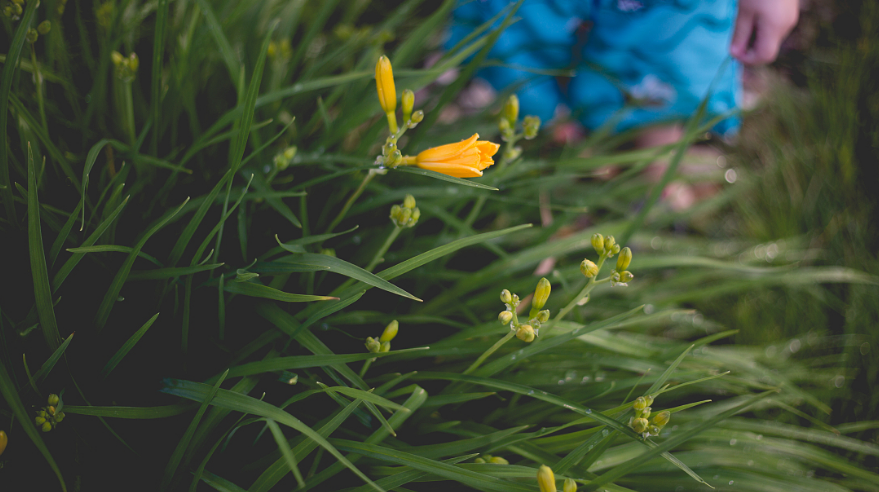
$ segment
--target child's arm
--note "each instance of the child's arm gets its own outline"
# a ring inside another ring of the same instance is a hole
[[[747,64],[765,64],[775,60],[782,41],[796,24],[799,12],[799,0],[740,0],[738,12],[733,39],[730,48],[730,53],[741,62]]]

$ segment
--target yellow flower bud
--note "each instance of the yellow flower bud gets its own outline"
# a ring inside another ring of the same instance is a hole
[[[50,406],[57,406],[60,401],[59,395],[55,394],[50,394],[48,397],[47,401]]]
[[[49,406],[48,405],[47,410],[50,415],[54,415],[55,413],[55,407],[51,406]]]
[[[274,41],[270,41],[268,46],[267,49],[267,56],[270,58],[274,58],[277,54],[277,45]]]
[[[379,340],[381,342],[390,342],[395,337],[397,333],[399,328],[399,324],[397,320],[393,320],[386,326]]]
[[[516,95],[514,94],[509,96],[509,97],[505,103],[502,113],[502,117],[507,121],[511,127],[514,127],[518,120],[519,108],[519,101]]]
[[[627,269],[632,259],[632,253],[630,247],[625,247],[620,251],[616,266],[616,271],[621,272]]]
[[[507,460],[501,457],[494,456],[490,458],[489,463],[496,464],[504,465],[508,465],[509,463]]]
[[[35,424],[35,425],[40,426],[45,422],[46,422],[46,419],[44,417],[38,416],[34,418]]]
[[[592,245],[595,250],[599,255],[603,254],[605,250],[604,245],[605,240],[602,234],[597,233],[592,236],[591,241]]]
[[[633,403],[633,409],[639,412],[648,406],[648,404],[645,398],[645,397],[642,396],[637,398],[636,399]]]
[[[481,458],[482,457],[478,457],[474,459],[474,462],[480,464],[484,464],[486,463],[485,459]]]
[[[644,396],[647,406],[651,406],[654,401],[654,397],[651,395],[644,395]]]
[[[424,119],[424,114],[422,110],[416,110],[411,116],[409,120],[409,128],[414,128]]]
[[[641,418],[635,418],[630,425],[633,430],[637,433],[642,433],[646,431],[648,427],[649,423],[648,423],[647,419]]]
[[[529,140],[535,138],[539,130],[541,123],[540,117],[535,116],[526,116],[523,121],[523,127],[524,139]]]
[[[651,424],[650,426],[649,424],[647,431],[648,435],[653,436],[658,436],[661,431],[661,427],[657,426],[658,425]]]
[[[381,343],[371,337],[367,337],[365,345],[370,353],[378,353],[381,347]]]
[[[56,424],[57,423],[60,423],[64,418],[65,416],[64,412],[59,412],[54,416]]]
[[[542,310],[537,313],[537,319],[540,323],[544,323],[548,321],[550,317],[550,311],[548,310]]]
[[[401,104],[403,115],[403,121],[405,122],[410,120],[412,113],[414,105],[414,95],[413,91],[409,89],[405,89],[402,93],[401,98]]]
[[[509,311],[503,311],[498,314],[498,319],[501,324],[505,325],[509,324],[512,320],[512,313]]]
[[[566,478],[564,482],[563,491],[564,492],[576,492],[577,490],[577,485],[575,481],[571,478]]]
[[[611,257],[619,253],[620,251],[620,246],[617,244],[615,244],[609,251],[608,249],[609,257]]]
[[[404,199],[403,206],[405,208],[412,209],[416,207],[416,202],[414,198],[411,194],[407,194]]]
[[[42,432],[48,432],[52,430],[52,426],[51,422],[47,421],[43,423],[41,427]]]
[[[44,35],[51,31],[51,22],[48,20],[44,20],[38,25],[37,29],[40,34]]]
[[[557,492],[554,474],[551,468],[545,465],[541,465],[537,474],[537,479],[540,491],[541,492]]]
[[[604,248],[605,252],[610,253],[616,244],[615,240],[613,236],[607,236],[604,240]]]
[[[2,455],[5,450],[6,447],[8,442],[8,438],[5,432],[6,431],[0,430],[0,455]]]
[[[37,41],[38,37],[38,33],[37,29],[29,28],[26,33],[25,38],[28,43],[33,44]]]
[[[662,411],[655,415],[652,420],[654,424],[660,427],[664,427],[670,420],[670,412],[666,411]]]
[[[390,351],[391,345],[390,341],[384,341],[386,342],[382,342],[379,351],[381,353],[385,353]]]
[[[500,299],[501,301],[506,304],[511,304],[512,300],[512,296],[509,290],[505,289],[501,291]]]
[[[391,63],[386,56],[381,56],[378,61],[375,68],[375,74],[378,98],[382,108],[385,113],[393,113],[396,109],[396,92]]]
[[[537,310],[542,309],[551,293],[551,286],[549,281],[545,278],[541,278],[538,283],[535,291],[532,303],[532,309]]]
[[[535,339],[535,335],[533,327],[530,325],[521,325],[518,329],[516,333],[516,337],[525,342],[530,343]]]
[[[580,271],[588,278],[592,278],[598,275],[599,269],[597,265],[593,262],[585,258],[580,265]]]
[[[620,282],[623,283],[627,283],[631,281],[634,277],[632,273],[628,271],[625,271],[620,274]]]

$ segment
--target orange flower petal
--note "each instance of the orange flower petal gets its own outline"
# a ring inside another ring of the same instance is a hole
[[[474,146],[478,138],[478,134],[474,134],[473,136],[466,140],[456,143],[448,144],[428,149],[418,154],[419,161],[437,161],[446,159],[457,155]]]

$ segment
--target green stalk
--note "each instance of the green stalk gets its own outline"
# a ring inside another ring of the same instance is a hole
[[[371,272],[376,267],[392,244],[402,230],[399,226],[395,225],[394,228],[388,236],[385,242],[377,252],[373,258],[365,269],[366,271]]]
[[[44,131],[48,133],[49,130],[45,113],[45,105],[42,90],[42,77],[36,57],[36,53],[34,45],[31,45],[31,55],[33,67],[33,73],[35,81],[36,93],[41,120]]]
[[[466,375],[470,374],[476,370],[485,360],[506,343],[515,336],[516,331],[511,329],[507,334],[488,349],[470,366],[461,374]]]
[[[367,185],[377,173],[375,169],[370,169],[368,173],[359,186],[346,202],[342,209],[326,230],[325,233],[331,233],[336,226],[341,222],[352,205],[362,193]]]
[[[596,285],[610,281],[610,277],[601,280],[597,280],[598,274],[591,278],[577,296],[576,296],[548,323],[544,329],[544,335],[545,335],[578,304],[582,299],[586,298]],[[599,273],[607,257],[606,254],[602,254],[597,265]]]

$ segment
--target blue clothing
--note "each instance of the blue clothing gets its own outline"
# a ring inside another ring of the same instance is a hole
[[[500,91],[515,84],[522,114],[534,114],[545,120],[552,119],[558,104],[566,104],[586,127],[594,129],[614,118],[617,131],[662,122],[684,120],[695,112],[703,98],[711,91],[707,109],[709,116],[728,114],[740,106],[740,66],[728,56],[737,9],[737,0],[526,0],[514,17],[521,18],[503,32],[489,54],[489,59],[500,59],[507,67],[486,67],[478,73]],[[510,6],[511,0],[464,0],[456,9],[447,47],[453,46],[476,28]],[[558,79],[511,68],[575,69],[576,75],[569,79]],[[738,117],[732,116],[720,122],[714,130],[723,135],[735,133],[739,125]],[[585,41],[581,39],[585,21],[592,24]]]

